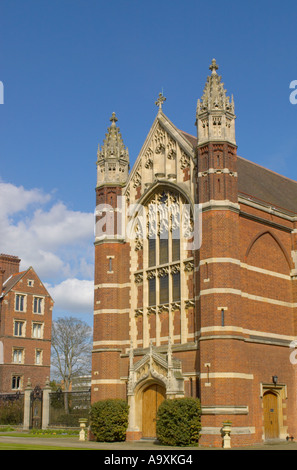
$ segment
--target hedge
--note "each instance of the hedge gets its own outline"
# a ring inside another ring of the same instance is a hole
[[[165,445],[180,446],[189,446],[198,445],[201,427],[201,408],[199,399],[189,398],[181,398],[179,399],[167,399],[162,402],[157,413],[157,437],[160,443]]]
[[[91,406],[90,415],[91,430],[97,441],[104,442],[111,442],[124,441],[126,437],[126,432],[128,425],[128,405],[126,401],[119,399],[108,399],[106,400],[98,401]]]
[[[0,424],[3,425],[8,425],[6,424],[14,425],[18,425],[23,423],[23,413],[24,413],[22,400],[11,401],[7,400],[0,400]]]

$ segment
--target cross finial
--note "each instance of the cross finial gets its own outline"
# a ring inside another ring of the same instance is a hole
[[[219,68],[217,64],[215,59],[213,59],[211,64],[209,68],[212,72],[212,74],[216,74],[216,72],[218,69]]]
[[[113,112],[111,117],[110,120],[111,122],[115,124],[118,120],[116,116],[115,112]]]
[[[163,104],[166,100],[166,99],[163,95],[163,93],[159,93],[159,95],[157,101],[155,102],[156,106],[159,106],[159,109],[162,110],[162,106]]]

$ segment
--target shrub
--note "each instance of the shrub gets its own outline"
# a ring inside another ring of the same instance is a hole
[[[21,400],[12,401],[6,400],[1,400],[0,405],[0,424],[13,424],[11,425],[18,424],[16,425],[23,423],[23,404]]]
[[[106,400],[98,401],[91,406],[90,416],[91,426],[91,430],[97,441],[106,442],[124,441],[126,437],[126,432],[128,425],[128,405],[126,401],[119,399],[108,399]]]
[[[199,399],[189,398],[181,398],[179,399],[168,399],[163,401],[160,406],[157,413],[157,437],[161,444],[176,446],[184,446],[197,445],[200,437],[201,423],[201,408]]]

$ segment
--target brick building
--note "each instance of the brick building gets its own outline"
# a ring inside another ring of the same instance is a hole
[[[52,317],[53,301],[36,273],[32,267],[19,273],[20,258],[13,256],[0,254],[0,261],[0,382],[0,393],[11,393],[24,390],[30,377],[33,388],[37,385],[44,386],[47,378],[50,374],[51,327]]]
[[[159,110],[133,168],[129,171],[129,157],[113,113],[103,146],[98,148],[96,200],[94,331],[92,378],[92,401],[110,397],[127,398],[130,406],[128,440],[155,436],[155,419],[158,406],[164,398],[189,396],[200,397],[202,408],[202,445],[222,446],[221,429],[224,420],[232,421],[232,445],[246,445],[272,438],[285,438],[289,435],[297,436],[297,390],[294,345],[297,322],[297,183],[237,155],[234,100],[228,97],[213,59],[202,97],[197,104],[195,137],[179,130],[164,113],[162,107],[165,98],[160,94],[157,103]]]

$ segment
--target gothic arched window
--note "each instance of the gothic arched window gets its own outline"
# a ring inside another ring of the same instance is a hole
[[[180,223],[180,219],[181,209],[179,195],[166,191],[161,192],[163,193],[155,194],[147,206],[147,215],[148,241],[146,245],[147,249],[147,258],[144,253],[144,259],[148,258],[148,265],[143,267],[147,270],[148,284],[148,295],[149,305],[157,305],[180,301],[180,246],[181,242]]]
[[[133,263],[135,280],[132,296],[132,303],[135,313],[135,319],[132,323],[138,344],[147,345],[150,337],[158,345],[163,337],[177,337],[175,332],[179,331],[180,342],[186,341],[187,327],[186,313],[187,305],[186,300],[190,299],[188,291],[189,263],[193,264],[191,254],[188,248],[193,230],[190,206],[182,194],[169,188],[165,188],[153,194],[142,207],[138,205],[135,226],[136,237],[133,251],[135,254]],[[169,325],[167,333],[166,329],[165,324]]]

